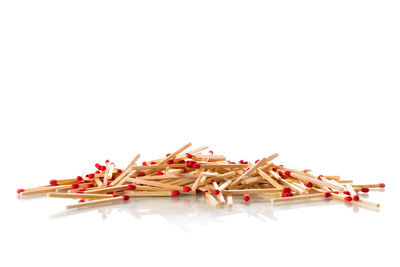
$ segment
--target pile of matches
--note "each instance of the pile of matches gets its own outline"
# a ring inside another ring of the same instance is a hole
[[[198,193],[203,193],[208,203],[215,208],[233,205],[233,196],[237,195],[242,196],[244,201],[249,202],[251,195],[259,195],[269,197],[272,203],[278,203],[304,200],[329,198],[340,201],[360,204],[378,208],[379,204],[359,198],[359,193],[368,193],[371,188],[384,188],[385,184],[354,185],[352,180],[341,180],[339,176],[312,175],[310,170],[298,170],[286,168],[282,165],[276,165],[272,162],[279,154],[274,154],[251,163],[241,160],[237,163],[229,161],[222,155],[214,155],[213,151],[201,153],[209,147],[202,147],[186,151],[192,144],[188,143],[173,153],[167,154],[164,158],[141,162],[141,166],[136,164],[141,155],[137,154],[125,169],[117,169],[114,163],[107,160],[104,165],[96,164],[97,169],[94,173],[84,174],[73,179],[51,180],[49,185],[42,186],[30,189],[18,189],[17,191],[20,197],[24,197],[45,194],[49,197],[56,198],[74,198],[79,199],[78,203],[66,206],[67,209],[89,207],[123,202],[138,197],[177,197],[181,195],[194,195]]]

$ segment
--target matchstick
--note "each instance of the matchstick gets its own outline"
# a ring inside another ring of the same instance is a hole
[[[114,195],[106,194],[86,194],[68,193],[57,193],[51,192],[47,194],[47,197],[54,198],[71,198],[90,199],[97,199],[112,198],[113,196]]]
[[[129,196],[120,196],[118,197],[108,198],[90,201],[91,202],[83,202],[66,206],[65,208],[67,209],[80,208],[87,208],[99,205],[108,204],[112,204],[124,201],[129,200]]]
[[[317,198],[324,198],[326,194],[322,193],[316,193],[318,194],[300,195],[296,196],[288,197],[277,198],[271,199],[272,204],[288,202],[294,201],[307,200]]]

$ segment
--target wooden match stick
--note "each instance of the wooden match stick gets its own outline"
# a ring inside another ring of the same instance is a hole
[[[325,196],[325,194],[323,193],[316,193],[318,194],[301,195],[289,197],[284,197],[271,199],[272,204],[281,203],[295,201],[306,200],[316,198],[324,198]]]
[[[249,189],[231,190],[225,190],[221,192],[224,194],[233,194],[231,195],[240,194],[263,194],[274,193],[278,193],[282,192],[282,189],[271,188],[269,189]]]
[[[112,204],[124,201],[125,200],[127,199],[122,196],[118,196],[120,197],[107,198],[96,200],[95,200],[88,202],[83,202],[66,206],[65,208],[67,209],[78,208],[86,208],[95,206],[99,205],[108,204]]]
[[[47,197],[56,198],[71,198],[90,199],[95,199],[112,198],[113,196],[114,195],[106,194],[88,194],[70,193],[59,193],[51,192],[47,194]]]

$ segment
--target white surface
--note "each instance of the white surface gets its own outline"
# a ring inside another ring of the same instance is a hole
[[[389,241],[399,239],[398,198],[399,179],[397,168],[399,156],[398,99],[400,64],[399,1],[218,1],[79,1],[0,1],[0,85],[2,188],[1,261],[11,267],[32,264],[45,266],[96,265],[222,265],[319,266],[356,265],[372,266],[395,260],[396,246]],[[279,151],[281,155],[277,162],[293,167],[314,169],[317,174],[338,175],[363,183],[386,182],[386,192],[371,193],[369,199],[381,203],[382,207],[379,213],[338,203],[322,202],[273,208],[266,202],[235,204],[233,211],[212,210],[199,198],[139,200],[126,205],[65,214],[62,208],[69,200],[43,199],[17,200],[15,189],[43,184],[54,178],[66,178],[80,174],[84,168],[109,158],[123,167],[137,153],[142,153],[144,159],[157,158],[190,141],[196,146],[209,145],[217,153],[222,153],[233,160],[253,160]]]

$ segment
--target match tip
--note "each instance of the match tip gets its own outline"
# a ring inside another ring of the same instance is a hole
[[[190,192],[191,190],[191,188],[187,186],[183,186],[183,191],[186,192]]]
[[[89,174],[88,173],[88,178],[91,179],[93,179],[95,176],[95,174],[93,173]]]
[[[282,198],[289,197],[290,197],[290,193],[286,192],[282,193],[281,196]]]
[[[145,176],[146,175],[145,172],[141,172],[137,175],[140,176]]]
[[[291,171],[285,171],[285,175],[287,176],[291,176]]]
[[[57,184],[57,180],[53,180],[55,179],[49,181],[49,183],[50,185]]]
[[[130,196],[128,195],[123,195],[123,199],[126,201],[130,199]]]
[[[188,153],[186,153],[186,157],[188,158],[192,158],[192,155]]]
[[[174,160],[172,159],[170,160],[169,161],[168,159],[167,164],[171,165],[169,164],[174,164]]]
[[[159,171],[155,174],[158,175],[163,175],[164,173],[160,171]]]
[[[348,196],[343,199],[348,202],[352,201],[352,197],[350,196]]]
[[[131,184],[127,186],[127,189],[130,190],[135,190],[136,189],[136,185]]]
[[[19,194],[25,191],[24,189],[17,189],[17,193]]]
[[[101,166],[101,171],[105,171],[106,170],[106,166]]]
[[[117,194],[113,194],[113,197],[119,197],[121,195]]]
[[[353,197],[354,202],[355,201],[359,201],[359,197],[360,196],[356,195],[354,196]]]
[[[80,199],[79,202],[80,203],[82,203],[86,201],[84,199]]]
[[[248,195],[246,195],[243,197],[244,201],[248,202],[250,200],[250,196]]]
[[[311,182],[307,182],[306,185],[306,187],[311,188],[313,187],[313,183]]]
[[[168,157],[172,154],[169,153],[165,155],[167,156],[165,157]]]
[[[143,161],[145,162],[142,162],[142,166],[147,166],[147,162]]]
[[[194,169],[200,169],[201,165],[198,163],[194,163],[193,166]]]
[[[380,183],[379,186],[381,188],[385,188],[385,184],[384,183]]]
[[[208,152],[213,155],[215,153],[211,150]]]
[[[174,190],[172,191],[171,192],[171,196],[175,197],[179,196],[180,192],[178,190]]]
[[[117,169],[117,173],[120,174],[122,173],[122,170],[121,169]]]
[[[105,160],[105,163],[109,163],[110,162],[107,158],[107,160]]]
[[[369,188],[365,187],[362,187],[361,190],[361,192],[366,193],[368,193],[369,192]]]
[[[291,188],[289,187],[284,187],[283,190],[284,193],[290,193],[291,192]]]
[[[213,191],[214,195],[216,195],[220,194],[220,190],[216,189]]]
[[[79,184],[77,183],[75,183],[71,185],[72,190],[73,189],[75,189],[79,188]]]
[[[349,191],[343,191],[343,194],[350,195],[351,195]]]
[[[325,196],[326,198],[331,197],[331,193],[329,192],[325,192]]]

